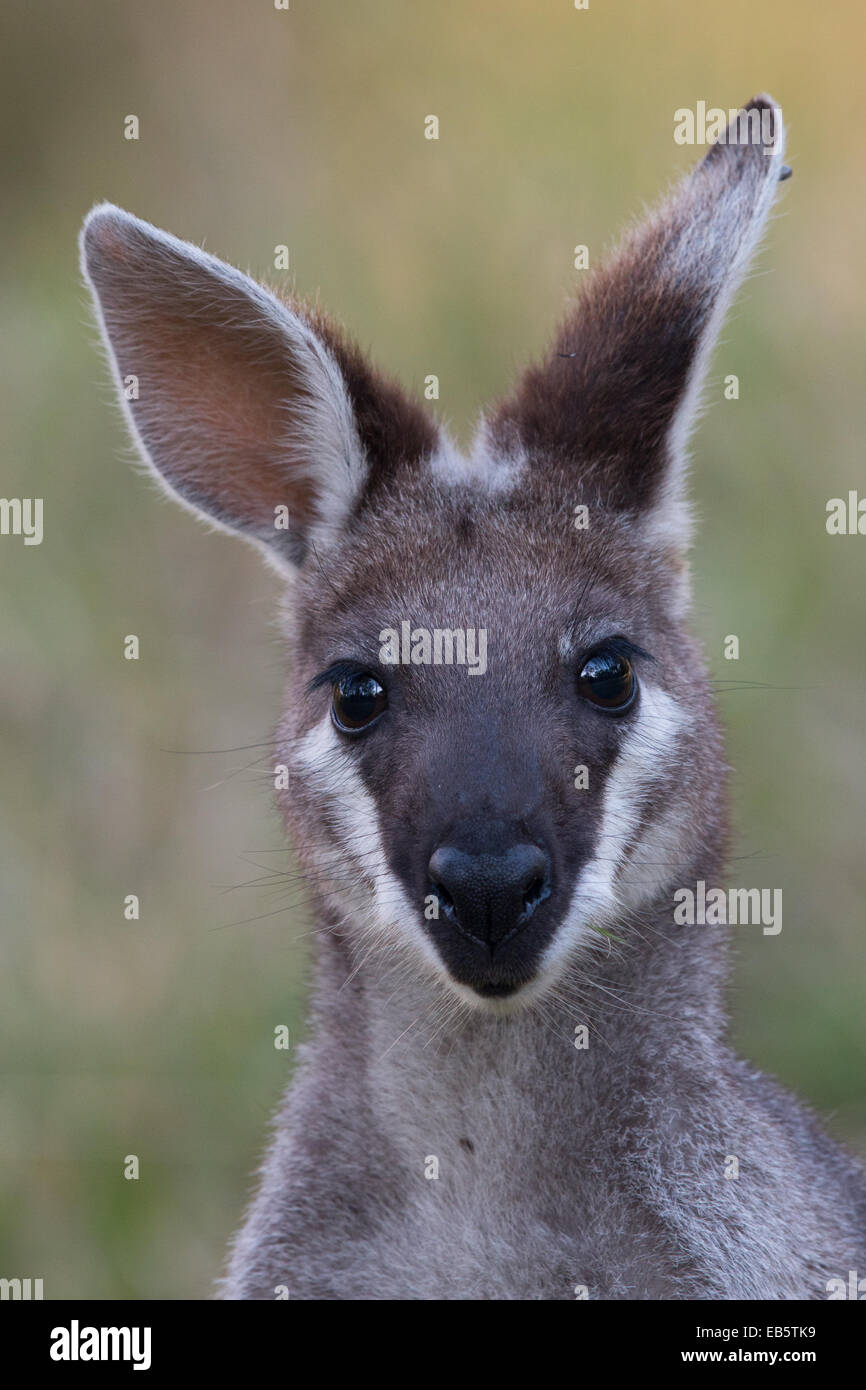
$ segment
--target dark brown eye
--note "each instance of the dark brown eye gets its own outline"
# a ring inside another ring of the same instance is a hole
[[[383,712],[387,705],[387,696],[385,690],[374,676],[368,673],[360,673],[346,676],[333,686],[332,717],[337,727],[345,732],[356,732],[368,726]]]
[[[581,670],[577,683],[578,693],[592,704],[609,711],[622,712],[630,706],[636,694],[637,682],[631,664],[625,655],[613,648],[603,648],[589,657]]]

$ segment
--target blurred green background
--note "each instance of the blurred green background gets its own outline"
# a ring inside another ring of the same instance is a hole
[[[861,100],[863,17],[857,4],[733,0],[721,10],[680,0],[595,0],[581,13],[567,0],[453,0],[412,7],[394,0],[292,0],[288,14],[268,0],[92,0],[86,5],[5,0],[0,65],[3,230],[0,263],[0,420],[4,429],[3,494],[45,497],[45,539],[40,548],[2,539],[0,728],[3,770],[0,1133],[0,1276],[44,1277],[46,1297],[208,1297],[291,1059],[272,1045],[277,1024],[302,1034],[307,921],[299,896],[268,876],[291,865],[271,802],[266,742],[278,714],[281,679],[275,581],[240,541],[207,533],[135,473],[77,273],[76,232],[90,204],[105,197],[274,281],[274,246],[290,246],[289,284],[320,297],[411,388],[438,374],[441,411],[464,441],[478,409],[543,342],[576,281],[572,247],[586,242],[594,260],[620,227],[700,153],[673,144],[673,111],[702,101],[727,108],[766,88],[785,108],[794,171],[757,270],[724,329],[695,451],[697,632],[721,686],[734,780],[736,882],[784,888],[783,935],[741,930],[734,1001],[738,1044],[821,1109],[834,1131],[866,1153],[864,742],[863,538],[826,535],[826,500],[866,486],[863,464],[866,211]],[[125,634],[140,635],[141,661],[122,659]],[[123,920],[126,894],[141,895],[141,921]],[[727,633],[740,636],[740,662],[722,658]],[[140,1181],[123,1180],[125,1155],[140,1156]],[[723,400],[722,380],[740,376],[740,400]],[[440,141],[423,139],[426,115],[439,115]],[[126,115],[140,117],[140,140],[122,138]]]

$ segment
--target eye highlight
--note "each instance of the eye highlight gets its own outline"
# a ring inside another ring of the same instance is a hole
[[[384,711],[387,706],[387,694],[380,682],[370,672],[354,672],[343,677],[333,685],[331,712],[336,727],[343,732],[356,733],[370,726]]]
[[[609,712],[622,713],[632,705],[637,692],[637,679],[631,663],[625,653],[612,643],[599,649],[587,658],[578,676],[577,687],[579,695],[590,703]]]

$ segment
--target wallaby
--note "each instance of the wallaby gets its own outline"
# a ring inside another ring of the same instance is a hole
[[[853,1269],[866,1273],[866,1173],[782,1090],[732,1053],[726,1040],[727,928],[676,923],[674,893],[721,880],[726,843],[726,770],[707,672],[687,628],[689,515],[684,495],[685,449],[706,358],[784,177],[781,113],[767,96],[753,99],[675,192],[587,280],[548,353],[484,419],[465,458],[422,406],[384,379],[319,311],[284,300],[232,268],[108,204],[93,209],[83,231],[83,262],[131,429],[143,456],[181,502],[256,542],[286,578],[290,675],[274,758],[290,771],[279,801],[309,887],[317,925],[310,1028],[220,1294],[231,1299],[821,1299]]]

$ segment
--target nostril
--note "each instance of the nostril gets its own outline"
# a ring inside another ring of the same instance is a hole
[[[523,896],[523,906],[525,911],[530,909],[537,905],[543,890],[543,882],[540,877],[535,876],[525,888]]]
[[[451,890],[446,886],[446,882],[452,884],[456,892],[462,879],[459,871],[463,859],[450,846],[440,846],[431,857],[428,866],[428,879],[431,893],[437,899],[439,912],[447,918],[456,921],[458,916],[458,910]]]
[[[545,878],[535,873],[526,885],[523,891],[521,920],[527,920],[539,905],[549,894],[549,889]]]
[[[430,883],[431,895],[437,899],[440,911],[450,918],[456,915],[454,902],[450,894],[443,884],[431,878]]]

